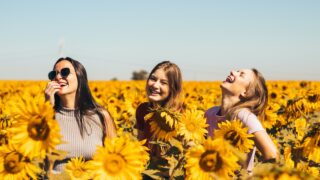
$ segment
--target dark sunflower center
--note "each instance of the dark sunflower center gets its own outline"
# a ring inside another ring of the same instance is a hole
[[[270,96],[271,96],[272,99],[275,99],[277,96],[277,94],[273,92],[272,92]]]
[[[229,131],[224,135],[224,139],[228,140],[229,141],[230,141],[233,146],[236,146],[241,139],[241,138],[236,131],[232,130],[230,131]]]
[[[0,118],[0,128],[5,129],[8,127],[12,126],[11,125],[10,117],[5,115],[1,117]]]
[[[301,88],[305,88],[307,86],[307,82],[303,81],[301,83],[300,81],[300,86]]]
[[[12,152],[5,156],[4,161],[4,167],[6,171],[12,174],[14,174],[18,173],[22,170],[24,166],[24,162],[22,162],[22,155],[16,152]]]
[[[287,90],[287,86],[283,85],[282,88],[282,90],[285,90],[283,91]]]
[[[308,101],[313,103],[317,102],[320,98],[320,96],[317,94],[313,95],[309,95],[308,97]]]
[[[222,166],[222,159],[219,154],[218,152],[214,151],[206,151],[206,152],[202,154],[200,159],[199,164],[201,168],[202,169],[207,172],[214,172],[220,170]]]
[[[8,138],[6,134],[4,133],[0,133],[0,146],[7,144],[8,144]]]
[[[30,137],[35,140],[46,140],[49,134],[50,130],[50,129],[45,119],[46,118],[42,118],[41,120],[33,122],[29,124],[27,129]]]

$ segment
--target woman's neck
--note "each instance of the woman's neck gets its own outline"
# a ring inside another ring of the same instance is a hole
[[[222,98],[220,110],[220,114],[221,116],[225,116],[229,109],[233,107],[238,101],[239,103],[239,98],[237,98],[233,96],[223,95]]]
[[[61,106],[67,108],[73,109],[77,108],[75,106],[75,94],[70,94],[68,95],[60,96],[60,102],[61,100],[60,104]]]
[[[152,108],[160,107],[164,107],[165,106],[161,103],[163,102],[149,102]]]

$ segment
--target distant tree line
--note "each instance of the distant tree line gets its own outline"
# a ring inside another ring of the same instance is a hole
[[[137,71],[133,71],[132,74],[131,80],[146,80],[148,77],[148,72],[145,70],[141,70]],[[113,81],[117,81],[118,80],[117,77],[114,77],[109,80]]]
[[[134,71],[132,74],[132,78],[130,79],[135,80],[146,80],[148,77],[148,72],[145,70],[142,70],[138,71]]]

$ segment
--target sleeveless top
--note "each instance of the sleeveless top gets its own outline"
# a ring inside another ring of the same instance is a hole
[[[65,108],[61,108],[56,111],[55,116],[56,121],[59,123],[60,129],[60,134],[62,135],[62,139],[63,143],[56,146],[56,149],[61,150],[68,152],[66,159],[59,161],[55,162],[53,170],[57,172],[62,172],[65,165],[70,158],[82,156],[86,160],[92,159],[93,156],[96,150],[97,145],[103,146],[103,130],[101,122],[97,114],[89,115],[84,116],[85,129],[83,132],[83,137],[81,137],[79,127],[77,123],[75,114],[80,112],[79,111],[72,109]]]

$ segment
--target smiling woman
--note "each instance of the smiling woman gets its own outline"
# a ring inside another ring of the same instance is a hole
[[[86,160],[92,159],[94,153],[97,145],[102,145],[105,137],[111,138],[116,136],[116,132],[115,125],[107,110],[102,107],[94,100],[88,85],[87,72],[81,63],[71,58],[67,57],[58,59],[54,66],[53,71],[49,72],[48,76],[50,80],[46,88],[45,93],[46,100],[48,100],[54,106],[55,114],[55,118],[58,122],[60,126],[62,136],[65,143],[57,146],[57,150],[62,150],[68,152],[66,159],[60,161],[56,161],[54,165],[54,170],[60,172],[63,170],[65,165],[70,158],[78,157],[82,156]]]
[[[220,85],[222,96],[221,106],[216,106],[211,108],[206,111],[205,116],[207,119],[207,124],[209,124],[208,131],[209,136],[214,137],[221,136],[228,140],[232,139],[229,134],[219,135],[219,132],[226,132],[222,127],[229,122],[225,123],[227,120],[231,120],[234,125],[234,120],[239,119],[244,125],[248,129],[247,133],[253,137],[255,147],[249,152],[245,168],[250,172],[253,170],[254,160],[256,148],[257,147],[267,161],[278,159],[278,150],[265,130],[258,118],[263,118],[266,105],[268,101],[268,90],[264,79],[261,73],[255,69],[243,69],[236,71],[231,71],[227,78]],[[235,136],[236,130],[231,133]],[[220,131],[216,130],[220,128]]]
[[[151,156],[159,156],[159,150],[156,146],[149,143],[151,141],[157,139],[167,139],[169,134],[170,135],[174,133],[174,127],[167,125],[170,124],[177,124],[171,121],[175,121],[171,118],[169,123],[163,121],[163,117],[158,114],[147,118],[146,114],[152,114],[150,109],[158,109],[165,108],[173,111],[178,112],[182,110],[182,102],[181,98],[182,90],[182,78],[181,73],[179,67],[175,64],[169,61],[163,61],[155,66],[152,70],[147,80],[146,87],[147,96],[150,101],[140,104],[136,111],[136,120],[137,118],[136,127],[138,130],[138,139],[140,140],[147,139],[147,145],[151,150]]]

